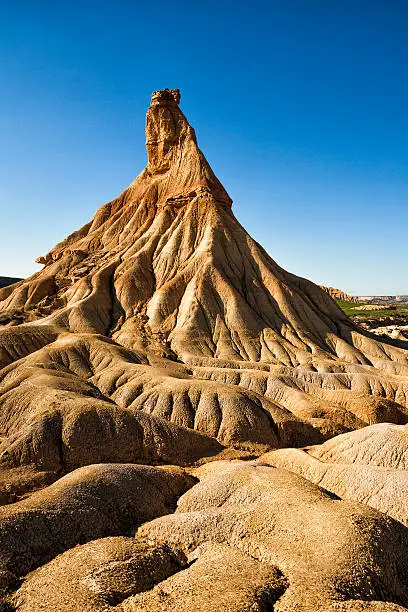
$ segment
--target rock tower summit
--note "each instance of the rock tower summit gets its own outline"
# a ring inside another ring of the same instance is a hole
[[[179,105],[181,97],[180,90],[178,89],[171,89],[165,88],[165,89],[152,92],[151,101],[151,106],[160,106],[160,105],[164,106],[174,104]]]
[[[167,196],[160,204],[175,202],[184,202],[186,198],[190,199],[199,194],[210,196],[220,203],[231,205],[232,201],[224,188],[214,174],[210,166],[198,146],[195,132],[184,115],[179,106],[181,96],[179,89],[166,89],[152,92],[151,103],[146,116],[146,145],[148,157],[147,176],[160,181],[160,193],[166,192]]]

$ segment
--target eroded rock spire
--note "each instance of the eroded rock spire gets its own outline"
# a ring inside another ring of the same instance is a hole
[[[146,172],[149,177],[154,178],[158,188],[160,201],[183,200],[187,198],[195,197],[198,193],[207,193],[218,201],[231,205],[232,201],[224,188],[214,174],[211,168],[198,146],[195,133],[179,106],[181,96],[179,89],[164,89],[152,93],[151,104],[147,112],[146,121],[146,145],[148,157]]]

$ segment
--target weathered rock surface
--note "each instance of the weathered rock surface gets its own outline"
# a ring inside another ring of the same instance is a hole
[[[408,341],[408,325],[395,325],[379,326],[372,330],[373,333],[377,335],[382,336],[386,335],[395,340]]]
[[[91,221],[37,260],[45,266],[36,275],[0,289],[0,592],[5,610],[72,612],[91,610],[126,612],[165,610],[183,611],[402,610],[408,606],[406,480],[406,428],[408,424],[408,342],[398,339],[384,342],[348,319],[323,289],[282,269],[245,231],[232,214],[231,201],[197,145],[195,134],[180,108],[178,89],[154,92],[146,123],[147,167],[119,197],[101,207]]]
[[[308,453],[323,462],[362,465],[372,465],[386,468],[408,470],[408,428],[404,426],[396,426],[392,424],[384,423],[336,437],[319,446],[309,448]]]
[[[91,610],[126,612],[158,612],[166,610],[188,611],[197,610],[209,611],[220,610],[265,610],[267,605],[273,604],[285,590],[286,582],[281,573],[274,567],[260,562],[231,547],[209,543],[196,549],[189,558],[180,550],[173,550],[166,545],[152,544],[134,539],[117,537],[99,540],[71,550],[55,559],[28,578],[13,598],[18,610],[25,611],[36,610],[68,612]],[[62,583],[62,590],[52,591],[47,588],[51,581]]]
[[[102,464],[83,467],[69,474],[44,489],[33,494],[27,499],[0,508],[0,570],[20,577],[68,548],[95,538],[126,533],[137,525],[154,517],[171,511],[177,499],[194,481],[179,468],[145,466],[125,464]]]
[[[28,577],[12,599],[13,603],[18,610],[27,612],[56,610],[60,612],[83,611],[99,611],[104,612],[134,594],[152,589],[155,585],[187,566],[187,558],[181,551],[176,553],[164,544],[156,546],[127,537],[119,536],[99,539],[83,545],[75,547],[60,555]],[[51,584],[59,584],[59,589],[49,588]]]
[[[407,606],[406,555],[404,548],[408,530],[399,523],[363,505],[339,500],[301,478],[286,471],[246,462],[213,462],[194,472],[201,481],[180,498],[176,513],[155,520],[142,526],[137,536],[181,546],[186,550],[192,550],[208,541],[225,544],[239,550],[265,564],[276,566],[287,580],[287,587],[273,609],[277,611],[336,610],[336,605],[349,600],[381,600]],[[348,609],[353,609],[353,601]]]

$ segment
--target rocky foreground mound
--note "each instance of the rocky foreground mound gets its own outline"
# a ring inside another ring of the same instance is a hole
[[[146,123],[147,167],[118,198],[101,207],[91,221],[38,260],[45,267],[31,277],[0,290],[0,503],[0,590],[4,611],[222,611],[356,610],[394,611],[408,609],[408,515],[405,502],[408,484],[408,341],[382,342],[347,318],[323,289],[280,268],[244,230],[232,213],[231,200],[198,147],[194,131],[179,108],[179,90],[154,92]]]

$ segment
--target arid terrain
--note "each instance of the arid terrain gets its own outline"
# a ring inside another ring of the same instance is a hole
[[[346,315],[326,290],[281,268],[245,231],[233,214],[232,201],[198,147],[195,133],[181,110],[179,90],[164,90],[153,93],[146,121],[147,166],[120,196],[100,208],[91,221],[36,260],[44,267],[33,276],[0,289],[0,582],[1,610],[25,612],[222,612],[356,611],[396,612],[408,609],[408,341],[377,335]]]
[[[392,297],[385,299],[374,298],[368,302],[363,302],[360,297],[359,303],[347,299],[340,298],[335,300],[342,309],[355,323],[385,340],[390,339],[408,340],[408,301],[405,296],[396,296],[401,299],[396,299]]]

